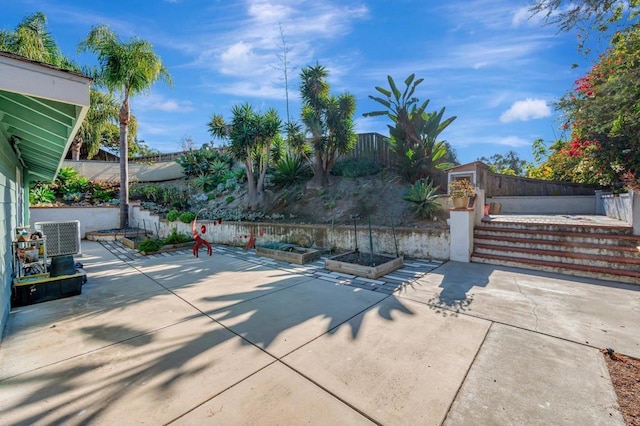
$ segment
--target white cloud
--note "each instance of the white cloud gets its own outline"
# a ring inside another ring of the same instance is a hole
[[[495,143],[499,145],[507,146],[512,147],[521,147],[531,145],[532,141],[515,136],[506,136],[508,137],[503,137],[496,140]]]
[[[151,110],[169,112],[188,112],[193,111],[193,106],[191,101],[183,101],[164,97],[161,95],[152,93],[147,96],[140,96],[135,98],[132,103],[132,107],[139,111],[147,110]]]
[[[516,120],[525,121],[547,117],[551,115],[551,111],[545,100],[528,98],[527,99],[514,102],[512,106],[500,116],[500,121],[504,123],[508,123]]]

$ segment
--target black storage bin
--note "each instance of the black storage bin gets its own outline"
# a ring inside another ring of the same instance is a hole
[[[85,278],[85,274],[79,273],[73,276],[61,277],[57,279],[48,279],[41,282],[26,283],[22,283],[15,286],[14,306],[24,306],[47,301],[68,297],[81,294],[83,282]]]

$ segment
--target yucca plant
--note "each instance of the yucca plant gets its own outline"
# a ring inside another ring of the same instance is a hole
[[[303,182],[307,180],[311,177],[311,170],[308,164],[301,156],[293,154],[287,153],[282,159],[275,164],[273,182],[279,185],[288,185]]]
[[[414,213],[420,217],[427,218],[432,218],[436,212],[440,209],[440,204],[436,201],[438,197],[437,191],[439,187],[434,187],[433,184],[426,179],[420,179],[408,188],[404,195],[404,200],[409,201],[412,205]]]

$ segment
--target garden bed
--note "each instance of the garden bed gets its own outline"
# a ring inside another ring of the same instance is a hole
[[[325,269],[336,272],[340,272],[367,278],[374,279],[378,278],[403,267],[403,256],[396,257],[379,254],[370,254],[357,251],[353,251],[329,258],[325,262]]]
[[[85,237],[86,239],[92,241],[122,241],[123,239],[136,240],[142,240],[153,233],[139,228],[129,228],[125,229],[114,229],[86,232]],[[130,241],[130,245],[123,243],[133,249],[133,241]]]
[[[296,264],[303,264],[311,262],[320,258],[321,254],[320,250],[295,246],[290,248],[290,251],[281,250],[262,247],[256,247],[256,253],[260,256],[268,257],[274,259]]]

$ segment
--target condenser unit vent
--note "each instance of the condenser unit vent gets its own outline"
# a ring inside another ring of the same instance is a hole
[[[47,247],[47,256],[75,255],[79,253],[81,248],[80,243],[80,221],[60,221],[58,222],[38,222],[34,224],[35,229],[41,232],[46,237]]]

